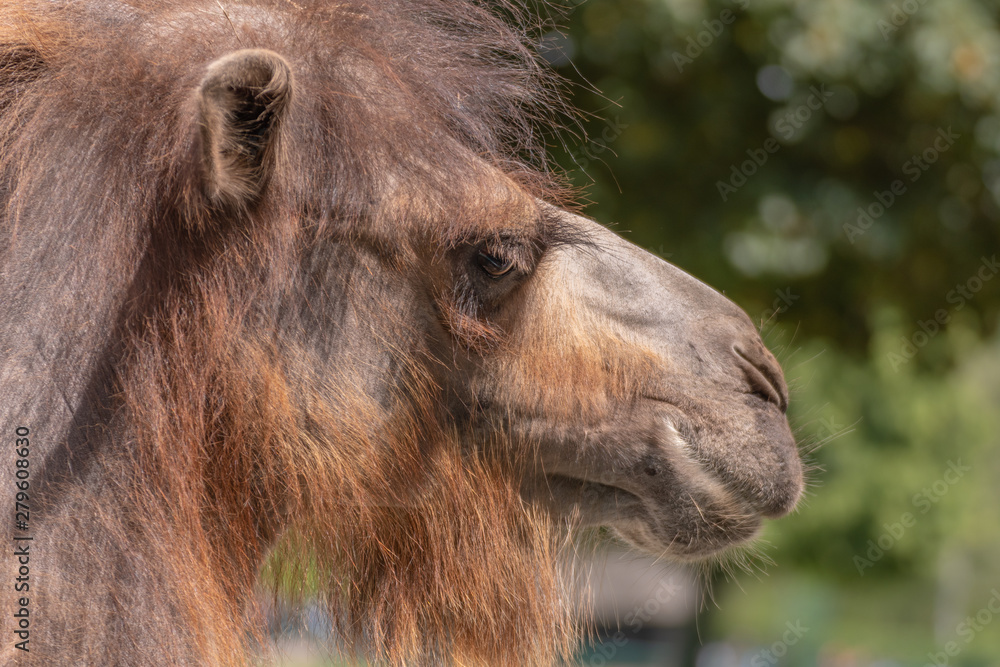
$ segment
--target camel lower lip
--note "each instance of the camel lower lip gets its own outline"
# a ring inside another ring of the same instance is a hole
[[[611,525],[622,519],[637,515],[642,511],[643,500],[634,493],[617,486],[561,474],[545,474],[542,481],[548,494],[551,498],[566,500],[579,507],[582,515],[587,518],[584,525]]]
[[[545,474],[542,481],[557,507],[580,521],[579,526],[604,526],[612,529],[621,537],[641,550],[660,556],[669,552],[671,556],[682,560],[700,559],[752,538],[760,526],[761,516],[742,501],[735,507],[723,512],[720,507],[709,507],[691,499],[692,506],[675,514],[679,509],[674,503],[654,504],[652,498],[641,496],[617,486],[559,474]]]

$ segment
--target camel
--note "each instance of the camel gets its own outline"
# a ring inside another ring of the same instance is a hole
[[[534,56],[526,14],[513,5],[455,0],[83,0],[71,3],[28,0],[0,7],[0,427],[4,443],[4,573],[2,662],[20,665],[243,665],[257,660],[262,570],[281,594],[321,593],[348,648],[386,665],[550,665],[571,659],[580,626],[564,596],[570,530],[601,525],[638,550],[675,560],[701,560],[753,539],[763,520],[791,512],[803,489],[802,465],[785,415],[789,394],[778,364],[740,308],[711,288],[580,214],[570,190],[546,157],[545,133],[565,111],[555,76]]]

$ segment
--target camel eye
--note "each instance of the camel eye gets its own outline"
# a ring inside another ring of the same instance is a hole
[[[482,270],[492,278],[497,279],[509,273],[513,268],[515,264],[514,259],[505,259],[485,250],[480,250],[477,255],[477,261]]]

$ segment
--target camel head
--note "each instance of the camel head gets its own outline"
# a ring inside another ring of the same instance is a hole
[[[754,537],[763,519],[780,517],[793,509],[803,488],[802,465],[785,415],[789,395],[781,370],[747,315],[733,302],[681,270],[638,247],[594,221],[552,207],[528,204],[514,222],[500,223],[449,255],[451,283],[442,310],[458,347],[454,411],[475,442],[492,442],[494,449],[522,460],[524,496],[581,525],[606,526],[634,546],[656,555],[695,560]]]
[[[542,206],[537,229],[551,228],[557,239],[539,252],[537,243],[511,234],[469,250],[469,281],[488,295],[483,315],[505,334],[503,343],[478,355],[467,380],[468,402],[476,407],[475,428],[495,428],[523,448],[532,463],[526,472],[525,495],[584,525],[608,526],[629,543],[654,555],[690,559],[706,556],[753,537],[764,518],[778,518],[793,509],[803,487],[802,467],[785,414],[789,395],[780,367],[746,314],[730,300],[669,263],[632,244],[592,220]]]
[[[785,415],[789,395],[780,367],[745,313],[721,294],[593,221],[541,201],[514,178],[456,142],[445,146],[415,141],[405,154],[376,150],[368,167],[380,176],[362,214],[334,212],[328,233],[308,245],[313,274],[331,277],[312,307],[343,315],[315,353],[316,362],[375,403],[421,404],[440,431],[455,434],[465,454],[506,462],[525,500],[577,525],[606,526],[641,550],[682,559],[701,558],[752,538],[765,518],[781,517],[794,507],[803,487],[802,465]],[[219,206],[251,206],[278,151],[270,137],[283,124],[295,92],[294,67],[270,51],[243,51],[221,58],[209,68],[200,97],[204,175]],[[393,97],[373,109],[362,105],[357,112],[397,115],[405,121],[413,112]],[[362,62],[348,72],[359,93],[381,77]],[[372,441],[382,441],[399,423],[388,416],[365,426]]]

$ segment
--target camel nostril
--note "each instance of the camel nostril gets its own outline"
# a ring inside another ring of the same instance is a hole
[[[786,385],[776,361],[761,347],[762,354],[748,354],[740,346],[736,345],[732,348],[739,360],[739,364],[744,372],[751,388],[752,392],[758,395],[765,400],[778,406],[783,412],[787,411],[788,403],[788,394]]]

